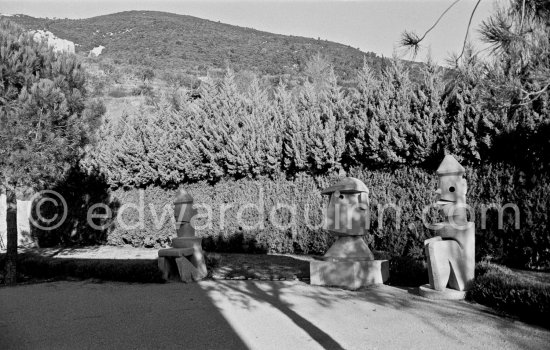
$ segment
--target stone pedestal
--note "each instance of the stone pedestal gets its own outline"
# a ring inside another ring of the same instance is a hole
[[[310,262],[310,282],[312,285],[335,286],[353,290],[365,286],[384,283],[389,277],[389,264],[388,260],[368,260],[364,261],[342,260],[330,259],[328,260],[316,260]]]
[[[419,287],[419,295],[426,298],[434,300],[461,300],[465,299],[466,292],[448,288],[446,288],[440,291],[435,289],[431,288],[430,284],[426,284]]]
[[[159,250],[158,266],[162,273],[164,280],[179,280],[183,282],[191,282],[201,280],[207,276],[207,270],[204,257],[202,250],[200,247],[178,248],[171,248]]]

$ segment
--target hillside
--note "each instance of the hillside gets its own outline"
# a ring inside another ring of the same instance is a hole
[[[83,19],[54,19],[36,18],[24,15],[11,16],[10,19],[31,30],[41,29],[50,31],[60,38],[72,41],[76,44],[76,51],[86,55],[92,49],[101,45],[105,47],[101,56],[111,58],[115,63],[183,71],[195,75],[202,75],[210,68],[224,68],[228,66],[238,70],[250,70],[262,75],[296,75],[302,71],[308,58],[319,53],[332,62],[339,77],[343,80],[348,80],[355,76],[356,69],[361,66],[364,56],[372,68],[378,71],[383,67],[385,59],[339,43],[302,37],[280,35],[211,21],[190,16],[148,11],[130,11]]]

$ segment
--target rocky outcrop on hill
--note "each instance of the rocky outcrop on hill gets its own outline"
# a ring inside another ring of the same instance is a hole
[[[101,45],[97,47],[96,47],[91,50],[90,51],[88,57],[96,57],[100,55],[105,47]]]
[[[72,41],[61,39],[57,37],[52,33],[48,31],[41,30],[32,31],[34,41],[47,41],[48,46],[52,47],[54,51],[58,53],[61,52],[75,53],[75,45]]]

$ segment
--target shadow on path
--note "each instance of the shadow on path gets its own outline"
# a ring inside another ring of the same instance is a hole
[[[85,282],[59,282],[0,288],[0,349],[81,349],[86,348],[111,349],[246,349],[246,345],[197,284],[184,284],[180,283],[158,284],[91,283]]]
[[[282,291],[285,287],[281,287],[279,283],[270,283],[268,291],[260,288],[255,282],[247,283],[245,288],[240,288],[233,284],[221,281],[217,281],[217,288],[210,288],[206,287],[206,291],[212,291],[223,292],[227,297],[232,291],[241,294],[240,302],[242,306],[249,309],[252,308],[251,304],[241,297],[244,296],[248,297],[253,300],[269,304],[275,308],[290,319],[293,323],[304,331],[321,346],[326,349],[344,349],[340,344],[324,331],[292,309],[292,305],[282,299]],[[327,305],[331,301],[325,297],[318,300],[323,304]]]

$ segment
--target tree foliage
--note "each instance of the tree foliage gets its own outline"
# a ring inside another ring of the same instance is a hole
[[[550,88],[550,6],[548,1],[540,0],[511,0],[506,4],[500,6],[479,28],[482,40],[489,46],[477,52],[465,41],[460,54],[452,59],[455,65],[453,82],[448,86],[446,113],[448,121],[452,121],[458,128],[450,130],[451,141],[446,149],[460,157],[475,159],[477,163],[483,162],[486,154],[490,154],[493,159],[505,160],[528,167],[533,161],[538,168],[546,168],[550,158],[548,158],[550,142],[546,136],[550,127],[550,120],[548,112]],[[403,33],[402,44],[416,53],[420,43],[435,27],[441,18],[456,2],[453,2],[428,31],[422,36],[409,32]],[[479,54],[488,49],[490,53],[483,58]],[[476,12],[477,4],[473,10],[471,16]]]
[[[74,55],[54,53],[47,43],[34,41],[31,35],[18,26],[6,20],[0,20],[0,184],[8,196],[8,245],[11,249],[9,261],[13,261],[17,239],[17,227],[15,219],[17,191],[26,188],[40,188],[57,180],[66,172],[80,155],[84,145],[90,143],[101,120],[104,108],[100,102],[86,99],[85,80],[83,71]],[[8,268],[6,280],[13,282],[14,276],[14,265],[7,264]]]
[[[308,66],[309,78],[300,86],[289,88],[282,83],[273,89],[252,75],[246,90],[239,86],[234,72],[229,69],[221,80],[209,78],[202,82],[196,98],[183,88],[163,95],[155,111],[143,107],[140,113],[123,116],[104,125],[101,131],[103,142],[91,148],[84,165],[101,169],[115,187],[145,186],[150,184],[175,185],[187,181],[217,181],[225,177],[240,178],[245,177],[274,176],[282,172],[292,178],[302,171],[316,176],[358,166],[376,169],[410,166],[432,166],[444,154],[453,153],[465,164],[476,165],[501,159],[497,148],[503,141],[506,112],[489,104],[485,98],[486,84],[479,79],[485,72],[481,62],[464,65],[453,71],[450,82],[444,80],[442,69],[429,62],[423,67],[421,83],[411,81],[408,70],[396,59],[386,66],[381,76],[377,76],[366,62],[358,72],[356,88],[341,88],[330,65],[317,56]],[[529,117],[547,119],[542,111]]]

